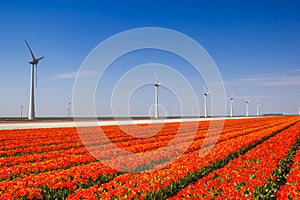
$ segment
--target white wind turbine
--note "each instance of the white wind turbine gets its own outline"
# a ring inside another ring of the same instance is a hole
[[[258,100],[257,98],[256,109],[256,115],[259,116],[259,108],[261,105]]]
[[[71,102],[69,102],[68,105],[68,110],[67,108],[68,112],[68,116],[70,119],[71,115]]]
[[[204,86],[203,89],[204,87],[204,117],[207,117],[207,97],[209,94],[210,93],[208,89],[207,91]]]
[[[161,83],[158,81],[157,75],[155,72],[155,78],[156,80],[154,84],[155,88],[155,117],[156,119],[159,118],[159,110],[158,106],[159,106],[158,102],[159,98],[159,87]]]
[[[233,94],[232,92],[230,99],[229,97],[230,103],[230,117],[233,117],[233,101],[234,97],[233,99]]]
[[[176,110],[177,108],[174,104],[173,107],[173,115],[175,118],[176,114]]]
[[[298,115],[300,115],[300,105],[298,105]]]
[[[35,112],[34,95],[34,73],[36,76],[36,88],[37,86],[37,65],[40,60],[44,58],[44,56],[39,58],[36,58],[33,53],[27,41],[25,39],[25,42],[29,50],[32,57],[32,61],[31,59],[29,62],[31,65],[31,75],[30,92],[30,97],[29,108],[29,112],[28,119],[30,120],[35,119]],[[34,68],[34,66],[36,69],[36,74]]]
[[[249,114],[249,104],[250,100],[248,100],[245,96],[246,110],[246,115],[248,118]]]
[[[23,116],[23,105],[19,108],[21,108],[21,119]]]

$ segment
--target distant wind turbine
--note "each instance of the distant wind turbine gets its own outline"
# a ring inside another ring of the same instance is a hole
[[[23,106],[21,106],[21,119],[23,116]]]
[[[259,108],[261,105],[258,100],[257,98],[256,109],[256,115],[259,116]]]
[[[300,105],[298,105],[298,115],[300,115]]]
[[[176,116],[176,110],[177,108],[174,104],[173,109],[173,116]]]
[[[121,116],[120,115],[120,105],[118,103],[117,108],[117,117]]]
[[[229,97],[230,103],[230,117],[233,117],[233,101],[234,97],[233,99],[233,94],[232,92],[230,99]]]
[[[68,105],[68,117],[71,117],[71,102],[69,102]]]
[[[204,117],[207,117],[207,97],[209,94],[210,93],[208,89],[207,91],[204,86],[203,89],[204,87]]]
[[[156,80],[154,84],[155,88],[155,118],[157,119],[159,116],[159,110],[158,106],[159,106],[158,102],[159,98],[159,87],[161,83],[158,81],[157,75],[155,72],[155,78]]]
[[[33,53],[27,41],[25,39],[25,42],[29,50],[32,57],[32,58],[33,59],[28,62],[31,64],[31,75],[30,92],[30,97],[29,108],[29,112],[28,119],[30,120],[35,119],[35,112],[34,95],[34,72],[35,74],[34,66],[36,69],[36,88],[37,86],[37,65],[40,60],[44,58],[44,56],[39,58],[36,58]]]
[[[249,104],[250,100],[248,100],[245,96],[246,110],[246,115],[248,118],[249,114]]]

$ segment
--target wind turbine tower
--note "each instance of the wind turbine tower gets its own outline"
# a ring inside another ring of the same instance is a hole
[[[300,117],[300,105],[298,105],[298,114]]]
[[[156,73],[155,76],[156,80],[154,84],[155,88],[155,117],[156,119],[159,118],[159,110],[158,106],[159,106],[158,102],[159,98],[159,91],[160,81],[159,83]]]
[[[233,117],[233,93],[229,99],[230,101],[230,117]]]
[[[246,107],[246,117],[250,116],[249,115],[249,105],[250,99],[249,101],[246,97],[245,99]]]
[[[36,58],[33,53],[27,41],[25,39],[25,42],[29,50],[32,57],[32,61],[31,59],[29,62],[31,65],[31,74],[30,91],[30,97],[29,108],[29,112],[28,119],[31,120],[35,119],[35,112],[34,95],[34,74],[36,78],[36,88],[37,86],[37,65],[40,60],[44,58],[44,56],[39,58]],[[36,71],[35,73],[35,69],[36,67]]]
[[[207,117],[207,97],[210,92],[208,91],[210,90],[206,90],[204,86],[204,117]]]
[[[176,114],[176,109],[177,109],[175,105],[173,107],[173,115],[175,118]]]
[[[256,109],[256,115],[259,116],[259,108],[261,105],[258,100],[257,98]]]
[[[19,107],[21,108],[21,119],[23,116],[23,106]]]
[[[71,102],[69,102],[68,105],[68,116],[70,119],[71,115]]]

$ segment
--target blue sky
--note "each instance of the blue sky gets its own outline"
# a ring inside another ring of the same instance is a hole
[[[299,11],[300,5],[299,1],[77,1],[0,1],[0,41],[0,53],[1,67],[0,80],[1,86],[0,117],[11,116],[20,116],[20,105],[24,106],[23,115],[28,113],[30,66],[28,62],[30,55],[23,40],[28,40],[36,56],[46,56],[39,64],[38,79],[38,87],[36,93],[36,110],[37,116],[66,116],[68,104],[72,99],[72,93],[76,72],[85,58],[93,48],[106,39],[120,32],[139,27],[163,27],[181,32],[194,39],[204,47],[216,64],[223,78],[227,95],[235,95],[234,108],[235,114],[242,116],[245,112],[245,103],[243,97],[251,98],[249,114],[255,114],[256,97],[260,99],[262,113],[278,113],[295,114],[300,103],[300,15]],[[120,76],[132,67],[142,63],[156,62],[171,65],[189,79],[195,91],[199,101],[201,115],[203,111],[203,83],[201,78],[193,76],[193,70],[185,66],[184,62],[163,52],[151,51],[144,51],[121,59],[107,72],[105,85],[99,85],[99,94],[102,86],[108,95]],[[147,115],[154,98],[154,88],[149,85],[139,89],[132,97],[130,107],[133,115]],[[173,114],[173,107],[177,105],[176,98],[166,89],[161,88],[160,93],[160,102],[169,114]],[[99,115],[111,115],[110,102],[108,97],[97,95],[96,109]],[[183,105],[182,109],[186,115],[190,114],[196,105]],[[127,108],[124,102],[120,99],[120,115],[124,115]]]

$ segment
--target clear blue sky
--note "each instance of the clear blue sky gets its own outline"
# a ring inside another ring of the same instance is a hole
[[[71,100],[74,80],[74,75],[85,58],[94,47],[104,40],[113,35],[129,29],[143,27],[162,27],[176,30],[185,34],[197,41],[205,48],[217,65],[225,83],[227,95],[235,94],[235,114],[241,115],[245,113],[245,104],[242,98],[246,96],[250,98],[250,114],[255,114],[256,97],[259,97],[262,113],[273,113],[284,112],[288,114],[295,114],[300,103],[300,5],[299,1],[186,1],[45,1],[0,1],[0,57],[1,63],[0,84],[0,117],[20,115],[20,105],[24,106],[23,114],[28,114],[30,66],[28,62],[30,55],[23,40],[28,40],[36,56],[46,56],[39,64],[39,72],[38,87],[36,93],[36,110],[37,116],[66,116],[68,104]],[[149,106],[153,104],[154,88],[146,85],[143,90],[138,90],[133,96],[132,115],[147,115]],[[162,55],[161,60],[157,58],[158,52],[145,52],[141,54],[137,54],[130,59],[123,59],[121,65],[135,65],[154,61],[168,64],[168,55]],[[176,103],[167,90],[161,89],[161,103],[170,115],[172,108]],[[96,107],[99,114],[109,115],[110,105],[108,99],[102,99],[98,98]],[[198,95],[200,108],[202,114],[203,95],[202,83],[194,81],[191,75],[190,80],[195,88],[200,88]],[[124,72],[116,67],[106,75],[113,80]],[[120,116],[124,113],[125,108],[120,100]],[[192,110],[193,105],[184,105],[183,110]],[[113,88],[114,82],[110,81],[107,88]],[[148,101],[144,99],[139,101],[140,96],[147,97]],[[186,74],[192,73],[184,69]],[[131,59],[138,60],[135,64]]]

